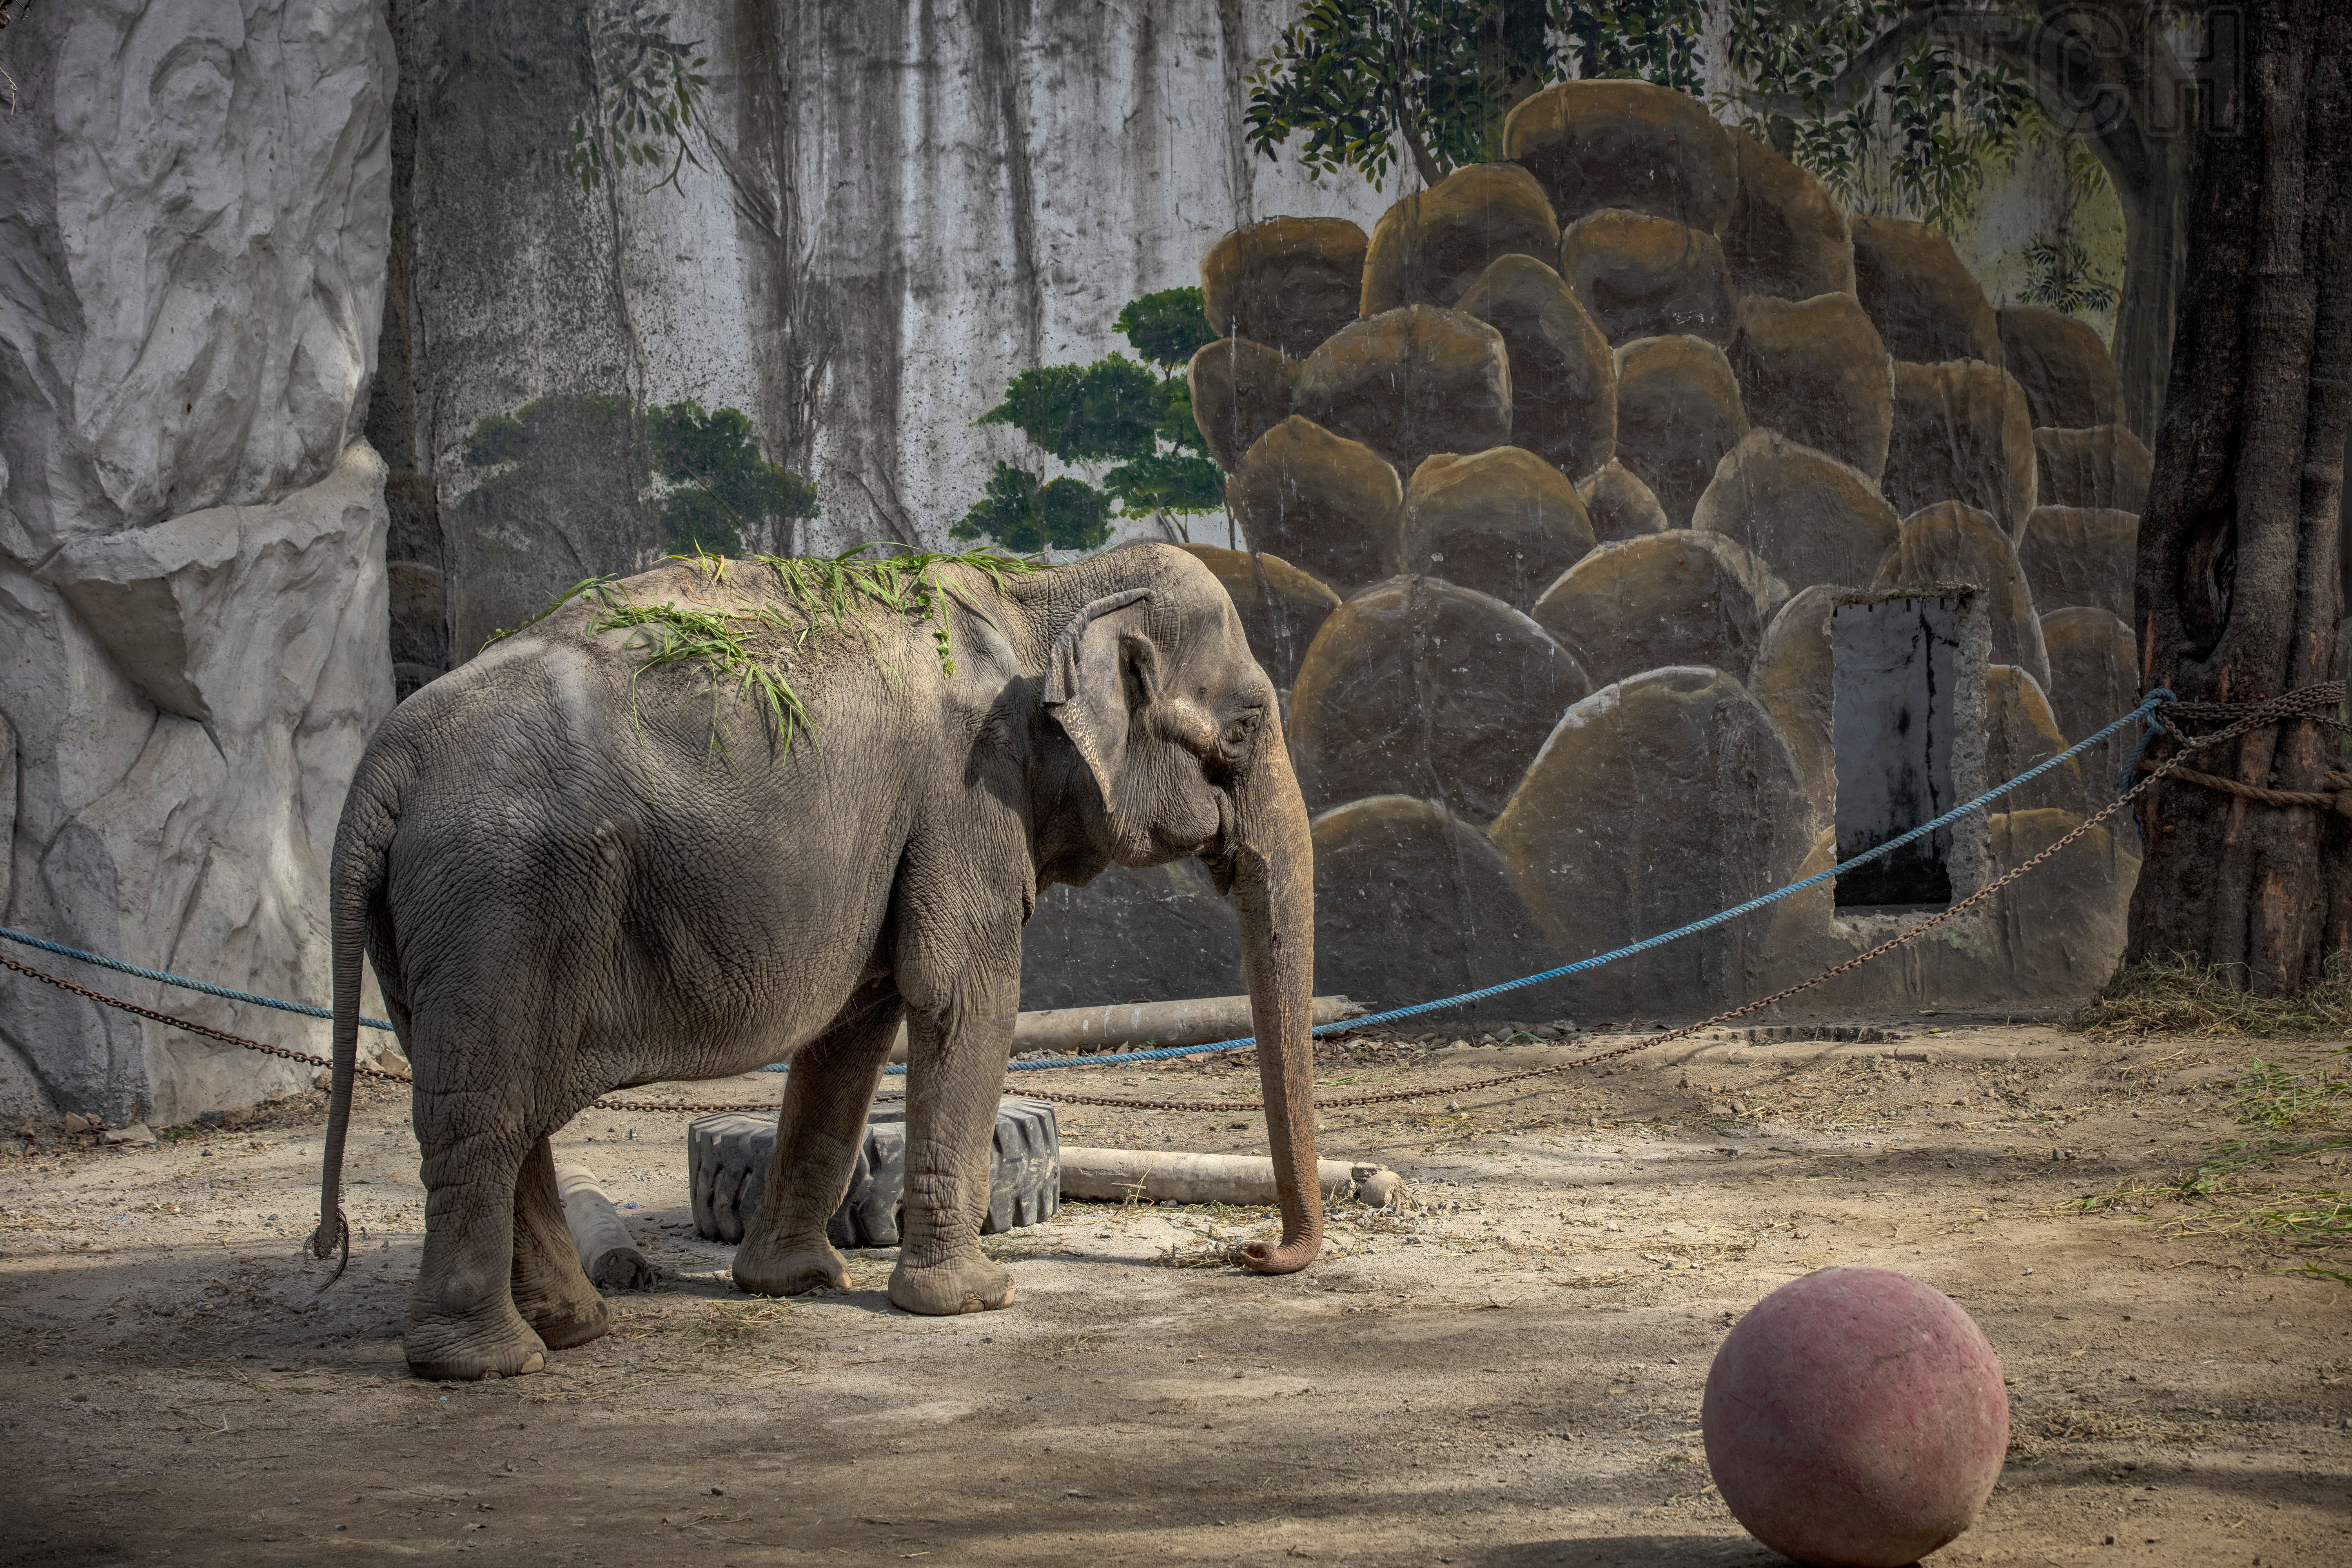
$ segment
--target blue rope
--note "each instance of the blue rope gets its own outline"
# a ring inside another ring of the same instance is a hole
[[[1887,854],[1951,823],[2093,747],[2125,727],[2147,718],[2149,726],[2140,743],[2141,753],[2162,726],[2153,716],[2158,709],[2177,700],[2168,689],[2157,689],[2139,707],[2083,741],[1982,795],[1848,860],[1800,881],[1704,919],[1600,955],[1517,979],[1435,1000],[1312,1027],[1317,1036],[1383,1024],[1467,1004],[1597,967],[1724,924]],[[157,970],[141,967],[0,927],[1,939],[144,979],[226,999],[331,1020],[331,1010],[224,987]],[[1112,1066],[1236,1049],[1255,1045],[1255,1036],[1206,1044],[1097,1055],[1012,1061],[1010,1071]],[[361,1026],[388,1032],[394,1027],[388,1021],[362,1017]],[[893,1064],[885,1072],[903,1076],[906,1067]],[[787,1071],[786,1064],[774,1064],[761,1070]]]
[[[141,967],[0,927],[0,938],[48,952],[152,981],[226,999],[331,1021],[331,1010],[224,987],[160,971]],[[389,1032],[394,1028],[389,1021],[362,1017],[359,1021],[362,1026]]]

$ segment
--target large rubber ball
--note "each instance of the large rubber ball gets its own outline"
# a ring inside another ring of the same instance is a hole
[[[1706,1451],[1717,1484],[1732,1513],[1760,1542],[1799,1562],[1828,1568],[1900,1568],[1948,1543],[1975,1523],[1999,1478],[2008,1442],[2008,1412],[2001,1366],[1981,1330],[1951,1299],[1906,1274],[1870,1268],[1832,1267],[1792,1282],[1769,1295],[1737,1325],[1717,1354],[1706,1385],[1702,1416]]]

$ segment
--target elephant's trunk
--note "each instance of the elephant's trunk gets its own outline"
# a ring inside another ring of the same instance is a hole
[[[1277,1246],[1253,1245],[1243,1255],[1248,1267],[1269,1275],[1298,1270],[1319,1253],[1323,1221],[1314,1126],[1311,1026],[1313,979],[1313,858],[1307,814],[1277,728],[1260,740],[1260,757],[1235,792],[1235,837],[1231,858],[1246,982],[1251,995],[1265,1106],[1284,1233]]]

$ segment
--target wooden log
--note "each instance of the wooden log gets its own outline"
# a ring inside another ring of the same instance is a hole
[[[1236,995],[1177,1001],[1024,1012],[1017,1016],[1013,1050],[1016,1054],[1039,1050],[1066,1053],[1150,1043],[1155,1047],[1196,1045],[1248,1036],[1254,1027],[1249,996]],[[1361,1016],[1368,1010],[1342,994],[1314,997],[1312,1023],[1320,1025]],[[902,1024],[888,1060],[903,1064],[907,1059],[907,1035]]]
[[[1062,1146],[1060,1152],[1061,1195],[1066,1199],[1224,1204],[1265,1206],[1277,1201],[1274,1167],[1269,1157]],[[1400,1189],[1393,1173],[1380,1165],[1334,1161],[1318,1161],[1318,1182],[1327,1195],[1362,1198],[1384,1206]]]
[[[651,1265],[634,1243],[594,1173],[578,1163],[560,1163],[556,1173],[567,1227],[572,1237],[581,1266],[592,1283],[617,1289],[643,1289],[653,1285],[655,1275]]]

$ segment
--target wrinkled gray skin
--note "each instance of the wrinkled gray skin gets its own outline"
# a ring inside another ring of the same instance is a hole
[[[648,669],[625,630],[591,635],[594,608],[572,605],[404,701],[371,742],[344,808],[333,864],[334,1078],[317,1251],[332,1252],[354,1061],[362,952],[372,959],[415,1079],[413,1113],[427,1193],[426,1239],[404,1341],[410,1368],[432,1379],[520,1374],[605,1331],[606,1305],[578,1267],[558,1200],[548,1137],[600,1095],[635,1084],[725,1076],[790,1059],[774,1168],[732,1268],[740,1289],[776,1295],[846,1283],[824,1226],[841,1201],[889,1045],[902,1016],[910,1038],[905,1220],[889,1299],[913,1313],[952,1314],[1010,1304],[1012,1279],[981,1252],[994,1117],[1017,1007],[1023,929],[1042,887],[1198,854],[1237,904],[1280,1194],[1283,1239],[1249,1258],[1263,1272],[1296,1271],[1320,1249],[1309,1071],[1313,872],[1307,816],[1286,756],[1275,697],[1222,586],[1187,553],[1144,544],[994,586],[970,568],[948,567],[995,621],[953,607],[954,674],[943,671],[926,624],[876,609],[783,661],[814,729],[782,751],[761,707],[692,663]],[[783,596],[769,568],[731,562],[723,578],[678,562],[625,583],[634,603],[714,605]]]

